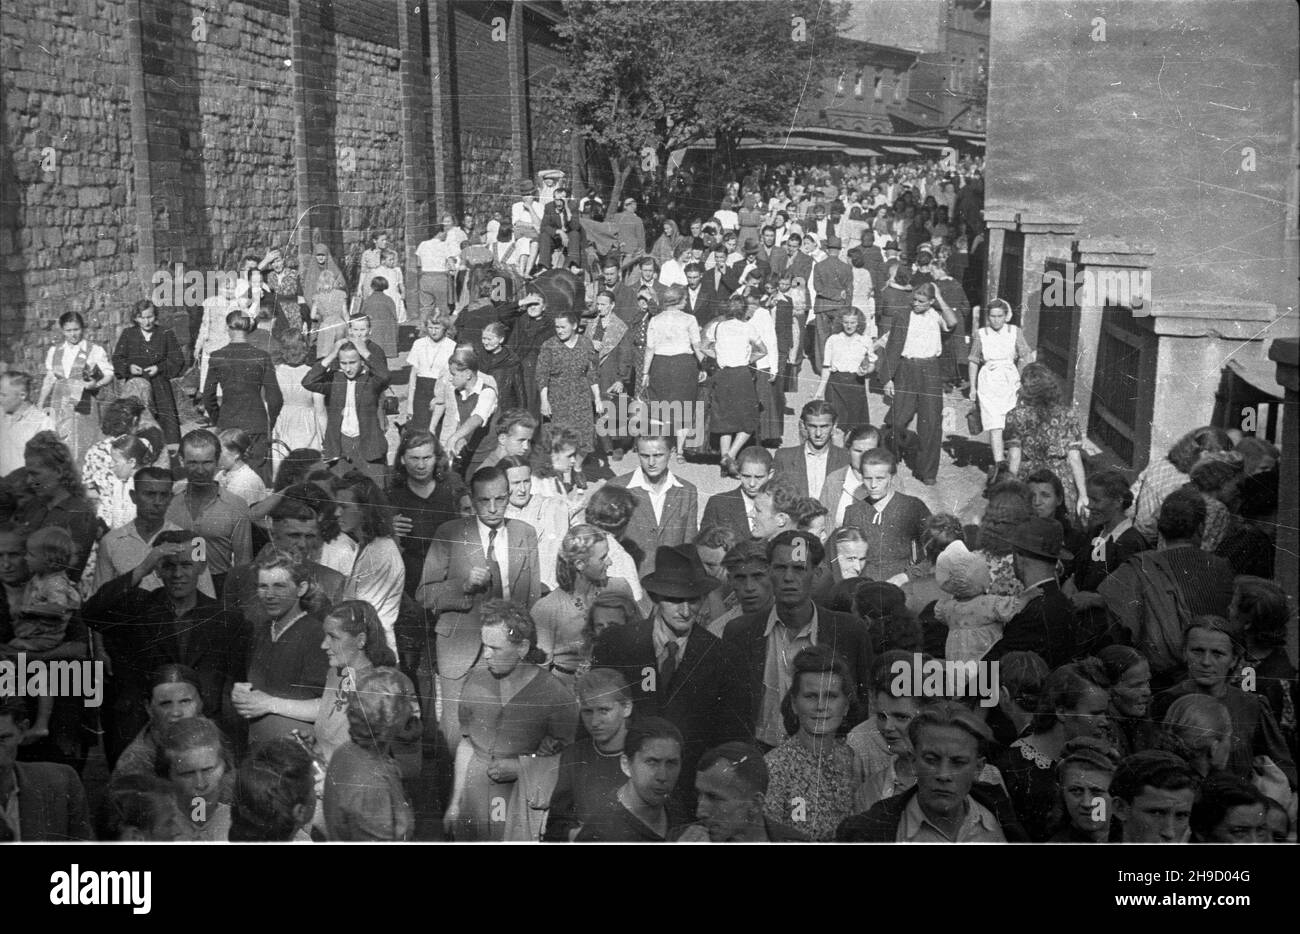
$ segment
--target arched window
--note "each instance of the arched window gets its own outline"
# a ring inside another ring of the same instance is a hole
[[[846,73],[842,71],[839,75],[837,82],[836,95],[842,95],[845,91],[845,81]]]
[[[904,80],[904,75],[900,73],[895,76],[893,96],[893,100],[897,103],[902,102],[903,98]]]
[[[876,101],[881,101],[883,98],[883,75],[881,69],[876,69],[873,81],[873,96]]]
[[[950,60],[950,80],[949,78],[950,88],[955,92],[960,92],[962,89],[962,79],[958,57],[954,55]]]
[[[862,98],[864,90],[864,70],[860,68],[856,73],[854,88],[854,94],[856,98]]]

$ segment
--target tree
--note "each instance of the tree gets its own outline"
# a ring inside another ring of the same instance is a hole
[[[542,93],[567,111],[581,134],[608,155],[615,182],[610,205],[617,204],[631,172],[637,168],[653,180],[654,198],[662,204],[667,186],[667,167],[671,152],[713,138],[719,152],[733,152],[744,135],[766,137],[788,127],[802,98],[819,93],[821,75],[838,65],[837,33],[846,11],[842,4],[813,0],[725,0],[705,3],[670,0],[618,3],[576,0],[564,3],[566,17],[556,29],[565,43],[566,63]]]

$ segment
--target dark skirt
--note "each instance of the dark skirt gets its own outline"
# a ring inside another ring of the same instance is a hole
[[[713,391],[711,395],[709,432],[717,434],[753,433],[758,429],[760,416],[759,399],[755,384],[755,379],[765,379],[765,374],[757,374],[750,366],[737,366],[719,369],[712,378]]]
[[[412,404],[412,426],[422,429],[428,429],[432,414],[430,407],[431,402],[434,398],[437,380],[432,377],[415,377],[413,390],[414,396]]]
[[[784,410],[785,402],[780,377],[775,381],[770,381],[767,371],[758,371],[755,375],[756,389],[760,402],[761,414],[758,441],[782,441],[784,429]]]
[[[652,358],[647,389],[649,401],[678,402],[684,406],[696,400],[699,368],[695,355],[688,353],[675,355],[656,355]]]
[[[838,426],[847,432],[856,427],[870,424],[869,407],[865,387],[865,378],[848,371],[831,371],[826,391],[826,399],[835,413]]]

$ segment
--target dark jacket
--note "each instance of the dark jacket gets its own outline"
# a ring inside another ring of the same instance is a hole
[[[356,379],[355,403],[360,431],[360,455],[368,462],[382,461],[387,453],[384,420],[381,410],[382,396],[389,382],[387,369],[365,364]],[[327,370],[318,363],[314,365],[303,379],[302,386],[311,391],[325,395],[327,399],[327,425],[325,435],[325,457],[330,460],[341,456],[341,429],[344,406],[346,402],[348,378],[335,366]],[[373,352],[370,359],[377,359]]]
[[[708,499],[700,524],[701,529],[716,527],[729,528],[735,533],[739,541],[743,542],[752,538],[744,503],[744,493],[738,488],[715,494]]]
[[[845,819],[837,828],[835,840],[839,842],[895,843],[905,809],[919,791],[915,785],[909,791],[880,801],[868,811]],[[998,820],[1007,842],[1028,842],[1028,838],[1015,815],[1011,802],[998,786],[976,782],[972,787],[969,795],[991,811]]]
[[[1049,669],[1054,669],[1080,656],[1082,647],[1073,605],[1062,592],[1058,584],[1052,582],[1037,585],[1041,594],[1028,602],[1004,627],[1003,636],[984,656],[984,661],[997,661],[1011,651],[1031,651],[1040,655],[1047,663]]]
[[[743,670],[738,667],[736,656],[725,644],[701,626],[693,627],[675,673],[668,685],[659,685],[656,676],[658,665],[653,639],[653,620],[607,629],[594,649],[593,667],[612,668],[624,674],[631,686],[634,709],[639,716],[661,716],[672,722],[682,731],[685,740],[682,775],[678,786],[692,798],[694,765],[705,751],[730,740],[752,742],[752,720],[749,716]]]
[[[854,616],[818,607],[818,645],[828,645],[849,664],[859,703],[859,715],[865,716],[870,698],[870,680],[873,655],[867,630],[864,624]],[[764,635],[771,611],[765,610],[740,616],[728,623],[723,635],[724,644],[733,649],[744,671],[747,694],[747,709],[752,724],[756,724],[761,713],[764,690],[763,677],[767,654],[767,641]]]
[[[246,343],[232,343],[213,352],[210,357],[209,372],[202,397],[202,406],[214,419],[218,429],[239,427],[251,434],[269,434],[284,403],[270,355]],[[220,404],[217,399],[219,388],[222,394]]]

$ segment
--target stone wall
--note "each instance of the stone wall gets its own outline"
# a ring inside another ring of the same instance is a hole
[[[0,360],[39,374],[46,348],[58,340],[57,318],[66,311],[78,311],[86,318],[90,339],[111,345],[117,329],[117,311],[134,285],[132,270],[135,241],[126,48],[117,38],[125,30],[125,4],[116,0],[54,0],[45,4],[21,3],[0,6],[0,58],[5,64],[0,89]]]
[[[507,216],[522,175],[520,151],[544,166],[569,167],[569,140],[561,115],[510,95],[507,44],[492,37],[494,18],[512,19],[510,3],[437,3],[412,11],[406,48],[420,59],[403,82],[398,15],[402,5],[388,0],[235,0],[219,5],[153,0],[15,0],[0,7],[0,368],[17,365],[38,374],[44,351],[58,336],[53,322],[67,309],[84,313],[92,339],[112,347],[134,301],[150,293],[151,279],[159,270],[215,271],[233,268],[244,255],[280,246],[295,261],[316,240],[327,242],[345,271],[353,272],[366,237],[384,230],[401,256],[419,240],[436,206]],[[558,64],[549,23],[556,4],[529,4],[524,12],[525,64]],[[436,98],[445,109],[453,145],[435,141],[430,114]],[[512,139],[514,106],[524,107],[528,139]],[[447,61],[432,69],[435,42],[443,44]],[[403,159],[413,162],[412,183],[407,183]]]

